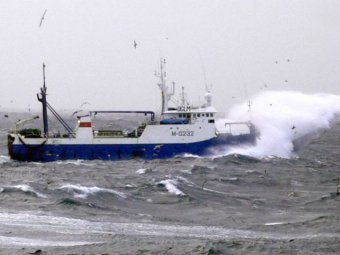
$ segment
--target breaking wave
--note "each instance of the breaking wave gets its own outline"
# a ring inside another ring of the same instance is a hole
[[[11,192],[21,192],[35,196],[41,198],[46,198],[46,196],[45,195],[38,192],[34,190],[34,188],[26,184],[21,184],[17,185],[4,187],[0,189],[0,192],[4,193]]]
[[[122,192],[110,189],[95,187],[97,186],[89,187],[78,185],[70,184],[66,184],[62,186],[58,189],[64,190],[67,192],[71,192],[75,198],[80,198],[85,199],[90,195],[94,195],[98,193],[108,193],[116,195],[122,198],[126,198],[126,195]]]
[[[294,91],[267,91],[256,95],[250,100],[251,105],[249,110],[248,102],[232,107],[227,118],[239,121],[246,121],[251,120],[259,133],[256,146],[237,147],[223,151],[223,155],[236,154],[240,154],[258,158],[274,157],[289,158],[293,156],[294,147],[293,141],[297,139],[316,132],[321,129],[330,127],[330,122],[340,110],[340,96],[328,94],[306,94]]]
[[[159,184],[164,186],[167,189],[169,193],[174,194],[178,196],[185,196],[185,193],[184,193],[180,190],[177,188],[177,181],[172,179],[165,179],[167,180],[163,180],[159,182]]]

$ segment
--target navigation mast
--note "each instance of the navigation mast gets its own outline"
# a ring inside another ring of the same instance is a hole
[[[168,105],[171,98],[174,95],[175,91],[175,85],[173,82],[173,86],[172,91],[169,91],[168,87],[166,84],[166,73],[164,69],[165,69],[166,60],[161,58],[160,63],[160,73],[156,73],[155,75],[159,78],[160,78],[160,83],[158,83],[158,87],[159,86],[161,90],[162,102],[162,114],[166,111],[168,110]]]
[[[47,94],[47,90],[45,82],[45,65],[43,62],[43,87],[39,90],[41,90],[40,94],[41,96],[40,98],[38,93],[37,95],[38,101],[40,101],[42,103],[43,117],[44,135],[46,137],[48,137],[48,124],[47,107],[47,100],[46,98]]]

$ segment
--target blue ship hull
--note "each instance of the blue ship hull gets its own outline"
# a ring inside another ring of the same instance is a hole
[[[256,137],[256,130],[250,122],[229,122],[219,123],[220,129],[215,124],[215,119],[217,112],[212,105],[212,95],[208,89],[204,96],[206,102],[198,107],[191,106],[185,97],[184,88],[182,88],[181,104],[175,106],[178,108],[169,107],[170,98],[175,94],[174,87],[171,91],[166,84],[166,75],[164,68],[165,60],[160,60],[160,72],[157,76],[161,79],[158,85],[161,90],[162,100],[162,110],[158,120],[155,120],[155,113],[151,111],[90,111],[85,115],[77,116],[77,125],[73,130],[68,124],[52,107],[47,101],[47,90],[45,82],[36,98],[42,103],[43,132],[36,128],[24,128],[25,124],[39,118],[39,116],[17,121],[8,136],[8,148],[10,157],[15,160],[44,162],[60,160],[113,160],[138,158],[147,159],[158,159],[174,157],[186,153],[201,156],[210,155],[211,149],[221,146],[248,144],[255,143]],[[102,126],[94,124],[99,114],[144,114],[144,119],[132,132],[114,129],[111,124]],[[48,109],[65,129],[67,133],[61,134],[58,127],[58,133],[49,132],[49,127],[47,111]],[[45,65],[43,65],[43,76],[45,79]]]
[[[67,145],[48,145],[34,146],[22,144],[8,144],[9,149],[9,153],[12,159],[23,161],[33,161],[46,162],[60,160],[73,160],[77,159],[90,160],[116,160],[140,158],[145,159],[156,159],[169,158],[186,153],[201,156],[209,156],[209,149],[227,145],[247,144],[251,144],[255,142],[255,134],[247,134],[249,135],[229,136],[221,136],[205,141],[193,143],[179,144],[125,144],[113,145],[103,144],[99,145],[91,144]]]

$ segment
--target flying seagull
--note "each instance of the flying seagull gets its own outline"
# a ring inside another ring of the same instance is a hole
[[[87,104],[91,104],[88,102],[83,102],[80,107],[82,107]]]
[[[134,41],[134,47],[136,50],[137,45],[136,41]]]
[[[47,10],[46,8],[41,18],[39,26],[40,28],[45,17],[45,15],[47,11]]]

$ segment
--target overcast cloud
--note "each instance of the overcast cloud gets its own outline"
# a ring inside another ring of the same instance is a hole
[[[92,103],[90,108],[111,110],[132,109],[160,110],[160,92],[156,84],[157,80],[154,74],[160,57],[167,58],[168,81],[177,83],[177,93],[184,85],[191,102],[203,101],[205,74],[207,83],[213,85],[214,103],[217,110],[226,111],[229,106],[238,103],[263,90],[295,90],[307,93],[340,93],[340,0],[220,0],[120,0],[55,0],[46,1],[0,0],[0,90],[0,110],[6,108],[40,108],[36,95],[42,83],[42,63],[45,61],[49,103],[58,109],[76,109],[85,101]],[[46,8],[47,12],[40,28],[38,23]]]

